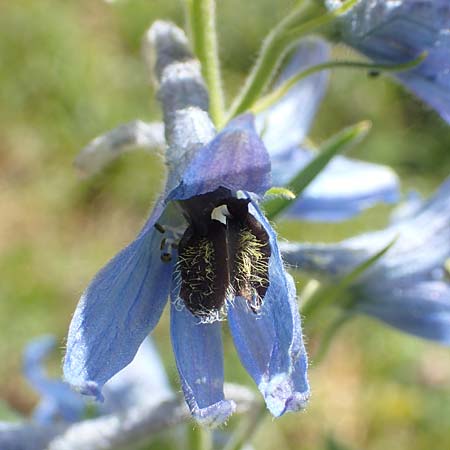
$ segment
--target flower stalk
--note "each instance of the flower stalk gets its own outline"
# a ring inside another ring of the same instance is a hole
[[[187,0],[187,7],[189,28],[194,52],[201,64],[203,76],[206,82],[208,88],[210,100],[209,111],[213,122],[217,125],[223,122],[224,106],[225,103],[221,76],[219,55],[218,54],[218,44],[216,24],[216,15],[215,0]]]

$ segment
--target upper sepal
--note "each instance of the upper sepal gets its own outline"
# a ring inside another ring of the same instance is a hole
[[[271,168],[269,156],[263,143],[256,132],[253,115],[245,114],[234,119],[208,144],[198,149],[183,174],[179,185],[169,193],[168,200],[182,200],[214,191],[220,187],[226,188],[232,191],[246,190],[261,195],[271,186],[270,168]]]

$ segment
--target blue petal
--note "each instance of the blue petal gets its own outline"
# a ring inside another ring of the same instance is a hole
[[[342,38],[345,42],[377,62],[396,64],[408,61],[416,57],[424,51],[429,52],[426,60],[418,66],[408,71],[395,74],[396,78],[410,90],[441,114],[446,121],[450,123],[450,35],[448,31],[450,27],[450,5],[448,0],[435,0],[431,1],[415,0],[392,2],[387,2],[383,0],[361,0],[341,22]]]
[[[162,262],[160,248],[162,236],[153,226],[161,215],[163,207],[161,201],[156,207],[143,229],[134,242],[120,252],[98,273],[84,293],[76,309],[69,331],[66,356],[64,363],[65,379],[83,393],[101,398],[101,389],[105,382],[132,361],[141,343],[158,321],[168,297],[173,266],[173,262]],[[164,214],[162,221],[166,223]]]
[[[0,422],[0,448],[3,450],[41,450],[47,448],[53,437],[58,433],[58,429],[53,426],[40,426],[35,424],[25,423],[12,423]]]
[[[58,379],[53,379],[48,377],[45,367],[45,360],[54,349],[56,342],[55,338],[49,335],[45,335],[30,342],[25,349],[23,365],[25,375],[30,384],[41,397],[40,401],[33,412],[33,418],[38,422],[44,424],[49,424],[56,420],[61,419],[71,422],[80,420],[85,410],[85,404],[82,397],[78,394],[71,390],[69,386]]]
[[[178,296],[179,288],[174,287],[174,298],[171,307],[171,330],[172,344],[185,398],[191,412],[195,419],[204,426],[214,427],[226,421],[235,410],[236,406],[233,401],[224,400],[223,385],[224,377],[221,332],[221,322],[202,323],[183,306],[177,307],[180,300]]]
[[[230,122],[209,144],[199,149],[190,164],[183,173],[181,183],[169,195],[169,199],[181,200],[214,191],[221,186],[234,191],[245,190],[259,194],[263,194],[271,186],[270,171],[270,160],[264,145],[255,131],[253,116],[247,114],[238,117]]]
[[[146,338],[140,347],[135,357],[132,362],[109,380],[105,385],[103,389],[105,400],[101,410],[105,412],[121,411],[130,407],[145,403],[157,404],[173,397],[173,391],[171,390],[169,382],[157,350],[150,338]]]
[[[269,276],[270,284],[265,296],[262,309],[259,314],[255,314],[248,309],[245,302],[238,297],[228,310],[230,329],[242,363],[255,381],[264,397],[268,408],[274,416],[279,416],[288,411],[295,411],[305,407],[309,394],[309,386],[307,378],[307,358],[302,338],[299,315],[296,302],[295,286],[291,277],[285,272],[277,246],[275,233],[255,205],[251,211],[262,224],[269,235],[272,253],[269,265]]]
[[[279,245],[285,262],[291,266],[296,267],[304,273],[319,279],[338,278],[346,275],[371,256],[376,253],[375,249],[372,254],[369,249],[363,246],[360,248],[353,248],[344,242],[334,244],[317,244],[286,242],[281,242]],[[379,246],[380,251],[384,246]],[[387,240],[386,245],[390,242]]]
[[[339,156],[336,156],[328,165],[312,182],[293,205],[286,212],[287,216],[307,220],[333,222],[347,219],[380,202],[392,203],[397,201],[399,197],[399,181],[395,173],[388,167]],[[293,148],[290,154],[286,154],[283,162],[285,169],[282,177],[277,177],[283,186],[306,165],[314,158],[315,152],[299,148]]]
[[[256,119],[257,129],[261,133],[272,160],[272,170],[277,172],[283,168],[277,166],[278,158],[292,147],[298,145],[305,139],[327,86],[328,74],[325,70],[310,76],[299,82],[281,99],[266,111],[257,115]],[[330,48],[326,42],[317,38],[309,38],[301,41],[297,47],[294,54],[276,82],[276,87],[288,79],[312,66],[323,63],[328,60]]]
[[[450,345],[450,284],[442,281],[428,281],[401,287],[387,285],[372,289],[366,293],[362,293],[362,297],[355,303],[355,309],[384,321],[390,325],[406,332],[428,339],[434,340],[446,345]]]

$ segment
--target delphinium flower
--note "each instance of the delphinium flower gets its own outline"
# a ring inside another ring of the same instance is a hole
[[[165,190],[137,238],[106,265],[96,276],[83,294],[70,326],[64,367],[65,379],[82,392],[100,398],[103,385],[117,372],[130,362],[142,341],[157,323],[170,294],[172,344],[185,398],[194,417],[204,425],[217,425],[226,420],[236,407],[232,400],[225,400],[223,390],[223,361],[221,335],[222,320],[226,316],[241,361],[257,384],[271,413],[276,416],[303,408],[308,398],[307,360],[302,338],[294,282],[284,269],[274,231],[259,209],[257,200],[270,186],[270,158],[255,129],[253,118],[250,114],[237,117],[216,134],[208,115],[208,97],[197,61],[193,59],[182,31],[168,23],[156,22],[146,36],[156,54],[154,65],[159,85],[158,97],[162,103],[167,147],[165,154],[168,172]]]
[[[31,341],[26,347],[23,358],[23,368],[25,377],[40,397],[30,421],[12,423],[0,422],[0,449],[5,450],[42,450],[59,439],[61,443],[54,448],[73,448],[70,438],[72,427],[76,427],[73,433],[78,434],[78,443],[84,442],[90,448],[105,448],[107,441],[113,440],[115,433],[114,426],[108,427],[108,423],[96,422],[95,417],[121,413],[123,420],[127,411],[131,411],[135,422],[144,421],[149,411],[174,397],[161,361],[157,352],[149,338],[143,342],[132,362],[109,381],[104,387],[105,403],[94,405],[89,399],[74,391],[59,378],[53,378],[48,375],[45,366],[46,359],[54,349],[56,341],[52,335],[45,335]],[[67,434],[70,440],[65,440]],[[111,423],[115,420],[112,415]]]
[[[339,18],[336,24],[337,38],[356,49],[371,59],[379,63],[396,64],[403,63],[418,57],[423,52],[427,52],[426,59],[416,67],[406,71],[397,73],[395,77],[410,90],[437,111],[446,121],[450,123],[450,2],[446,0],[360,0],[351,10]],[[338,0],[326,0],[328,7],[334,9],[342,3]]]
[[[418,206],[415,200],[413,208],[399,216],[384,230],[368,233],[334,244],[315,244],[285,243],[281,246],[285,261],[296,266],[303,271],[328,283],[336,283],[393,241],[391,248],[346,288],[347,299],[337,299],[336,302],[346,307],[349,313],[358,312],[370,315],[406,332],[446,344],[450,344],[450,279],[448,269],[450,254],[450,179],[448,179],[432,197]]]

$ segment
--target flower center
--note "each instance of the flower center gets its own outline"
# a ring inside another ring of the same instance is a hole
[[[181,203],[189,224],[178,246],[179,254],[177,265],[181,280],[180,296],[188,310],[197,316],[207,320],[218,320],[225,311],[227,301],[232,301],[235,296],[244,297],[253,312],[258,313],[269,285],[268,271],[271,252],[268,235],[260,223],[248,211],[249,199],[239,199],[232,197],[230,190],[220,189],[213,193],[202,195]]]

